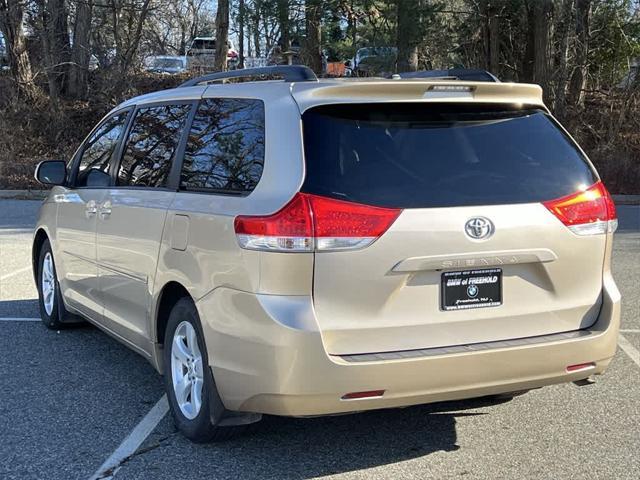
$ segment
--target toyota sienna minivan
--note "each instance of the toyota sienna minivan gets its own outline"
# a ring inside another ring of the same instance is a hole
[[[509,395],[552,384],[583,381],[605,371],[616,350],[621,298],[610,272],[612,236],[617,224],[614,203],[586,155],[544,107],[540,86],[438,79],[319,80],[304,66],[286,66],[213,74],[191,80],[179,88],[136,97],[116,107],[96,126],[69,161],[40,162],[35,178],[53,188],[42,206],[33,241],[33,264],[42,320],[51,329],[86,319],[148,359],[164,377],[170,407],[178,428],[193,441],[221,440],[260,419],[261,415],[318,416],[484,396]],[[224,83],[230,77],[252,81]]]

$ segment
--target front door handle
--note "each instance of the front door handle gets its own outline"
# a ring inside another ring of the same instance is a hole
[[[106,201],[100,206],[99,213],[100,217],[104,219],[105,218],[109,216],[112,212],[112,206],[110,201]]]
[[[96,203],[94,200],[90,200],[92,201],[87,202],[85,208],[85,214],[88,218],[96,214],[98,210]]]

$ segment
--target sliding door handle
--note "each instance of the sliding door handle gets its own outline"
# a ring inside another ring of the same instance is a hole
[[[106,201],[101,205],[99,209],[99,213],[100,217],[104,219],[110,215],[111,215],[112,211],[112,206],[110,201]]]
[[[88,218],[96,214],[98,210],[96,203],[94,200],[90,200],[92,201],[87,202],[85,206],[85,214]]]

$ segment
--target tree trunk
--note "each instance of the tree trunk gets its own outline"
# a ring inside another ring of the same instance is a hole
[[[229,0],[219,0],[218,2],[215,22],[216,32],[216,49],[214,65],[214,69],[217,71],[225,71],[227,68],[228,41],[229,19]]]
[[[526,7],[527,15],[527,23],[526,42],[524,55],[521,69],[522,75],[519,81],[529,82],[533,82],[534,47],[535,34],[534,33],[534,10],[528,2]],[[537,0],[529,0],[534,2]]]
[[[288,0],[277,0],[277,10],[278,22],[280,29],[280,41],[279,43],[284,53],[290,51],[291,45],[290,33],[289,10],[289,5]]]
[[[23,28],[24,12],[19,0],[0,0],[0,29],[5,40],[9,65],[11,73],[17,85],[20,92],[30,99],[35,99],[38,95],[38,91],[33,78],[30,61],[27,50],[26,40]]]
[[[483,4],[483,13],[485,17],[485,43],[485,60],[486,69],[492,73],[497,74],[499,66],[499,43],[500,27],[499,18],[497,14],[496,7],[489,0]]]
[[[551,21],[551,14],[553,10],[553,0],[529,0],[527,5],[528,13],[528,38],[526,50],[524,70],[526,80],[538,84],[542,87],[545,94],[547,95],[549,63],[549,40]]]
[[[582,105],[584,98],[583,92],[586,87],[588,71],[588,62],[589,40],[590,33],[589,30],[591,7],[591,0],[575,0],[576,16],[576,28],[575,67],[570,82],[568,95],[570,103],[574,105]]]
[[[554,97],[553,108],[555,116],[562,121],[565,117],[566,107],[566,91],[568,80],[568,68],[569,38],[570,26],[572,22],[572,10],[573,0],[563,0],[561,5],[560,20],[556,29],[556,35],[558,47],[557,64],[556,73],[557,73]]]
[[[238,44],[239,52],[239,63],[238,67],[241,69],[244,68],[244,45],[245,23],[245,4],[244,0],[239,0],[238,13],[238,34],[239,40]]]
[[[68,91],[71,98],[82,99],[86,98],[87,92],[88,73],[91,56],[90,39],[93,3],[92,0],[85,0],[78,3],[76,7],[76,15],[73,36],[73,43],[71,55],[72,62],[69,73],[69,80]]]
[[[397,48],[398,52],[397,59],[397,72],[417,71],[418,67],[418,45],[421,39],[421,23],[417,17],[423,6],[421,0],[397,0]]]
[[[533,70],[534,82],[540,84],[543,88],[547,87],[548,80],[549,48],[550,21],[553,8],[552,0],[535,0],[534,35],[535,35],[534,46],[534,66]]]
[[[308,62],[308,66],[317,74],[322,74],[322,60],[321,37],[322,0],[306,0],[305,7],[306,41],[306,53],[305,57]]]
[[[254,0],[253,4],[252,21],[254,53],[255,57],[259,58],[261,56],[260,37],[260,14],[262,6],[261,0]]]
[[[65,93],[67,89],[70,59],[70,49],[68,19],[68,13],[65,0],[42,0],[41,4],[42,26],[41,36],[45,59],[49,86],[49,93],[52,101],[56,101],[57,97]]]

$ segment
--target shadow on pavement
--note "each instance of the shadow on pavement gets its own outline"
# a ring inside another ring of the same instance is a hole
[[[166,419],[164,431],[172,431],[170,443],[171,457],[169,464],[162,447],[145,455],[147,462],[171,478],[182,478],[183,472],[208,472],[211,478],[229,478],[242,471],[243,478],[278,478],[305,479],[361,470],[392,464],[426,456],[439,451],[457,451],[456,417],[486,415],[481,412],[464,412],[468,410],[503,403],[508,400],[477,399],[468,401],[450,402],[397,409],[382,410],[342,416],[301,419],[268,416],[253,427],[253,432],[226,443],[202,445],[194,445],[175,432],[171,419]]]

